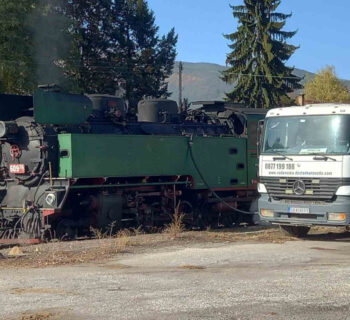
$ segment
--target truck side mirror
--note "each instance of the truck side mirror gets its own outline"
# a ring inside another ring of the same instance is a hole
[[[264,132],[264,120],[260,120],[258,121],[257,132],[257,152],[258,156],[260,155],[263,144]]]

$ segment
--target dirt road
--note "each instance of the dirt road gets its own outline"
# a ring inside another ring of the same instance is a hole
[[[350,319],[350,235],[331,237],[312,236],[307,240],[290,241],[275,243],[271,241],[258,242],[246,241],[227,242],[198,241],[194,244],[186,242],[148,248],[118,255],[110,260],[85,264],[42,268],[12,267],[3,266],[0,270],[0,319],[40,320],[69,319],[75,320],[116,319],[309,319]]]

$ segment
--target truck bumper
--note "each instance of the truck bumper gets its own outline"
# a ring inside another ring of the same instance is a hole
[[[323,203],[317,202],[295,201],[291,200],[287,202],[274,200],[266,194],[262,194],[258,202],[259,212],[261,220],[275,224],[286,225],[292,225],[301,226],[305,225],[310,226],[314,225],[325,226],[345,226],[350,225],[350,197],[338,196],[334,202],[329,203],[325,202]],[[346,215],[346,220],[336,221],[329,220],[329,213],[342,213]],[[290,208],[309,208],[309,213],[305,214],[293,213],[290,212]],[[261,209],[274,210],[273,217],[261,216]]]

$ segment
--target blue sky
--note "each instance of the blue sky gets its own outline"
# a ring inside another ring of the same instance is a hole
[[[297,35],[289,42],[301,47],[287,64],[303,69],[314,72],[327,65],[334,65],[339,76],[350,80],[350,0],[283,0],[278,11],[286,13],[293,13],[286,27],[286,31],[298,30]],[[161,34],[166,32],[173,26],[179,35],[178,52],[178,60],[189,62],[207,62],[225,64],[225,57],[229,51],[226,40],[222,35],[236,30],[237,23],[233,18],[229,4],[240,4],[242,0],[148,0],[150,8],[155,12],[157,24],[159,25]]]

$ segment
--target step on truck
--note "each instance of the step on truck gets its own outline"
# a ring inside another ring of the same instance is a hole
[[[258,187],[261,196],[258,203],[260,217],[262,221],[280,225],[282,229],[295,236],[303,237],[307,234],[312,226],[348,226],[350,222],[350,105],[340,104],[318,104],[299,107],[292,107],[273,109],[268,112],[261,134],[259,165],[260,183]]]

